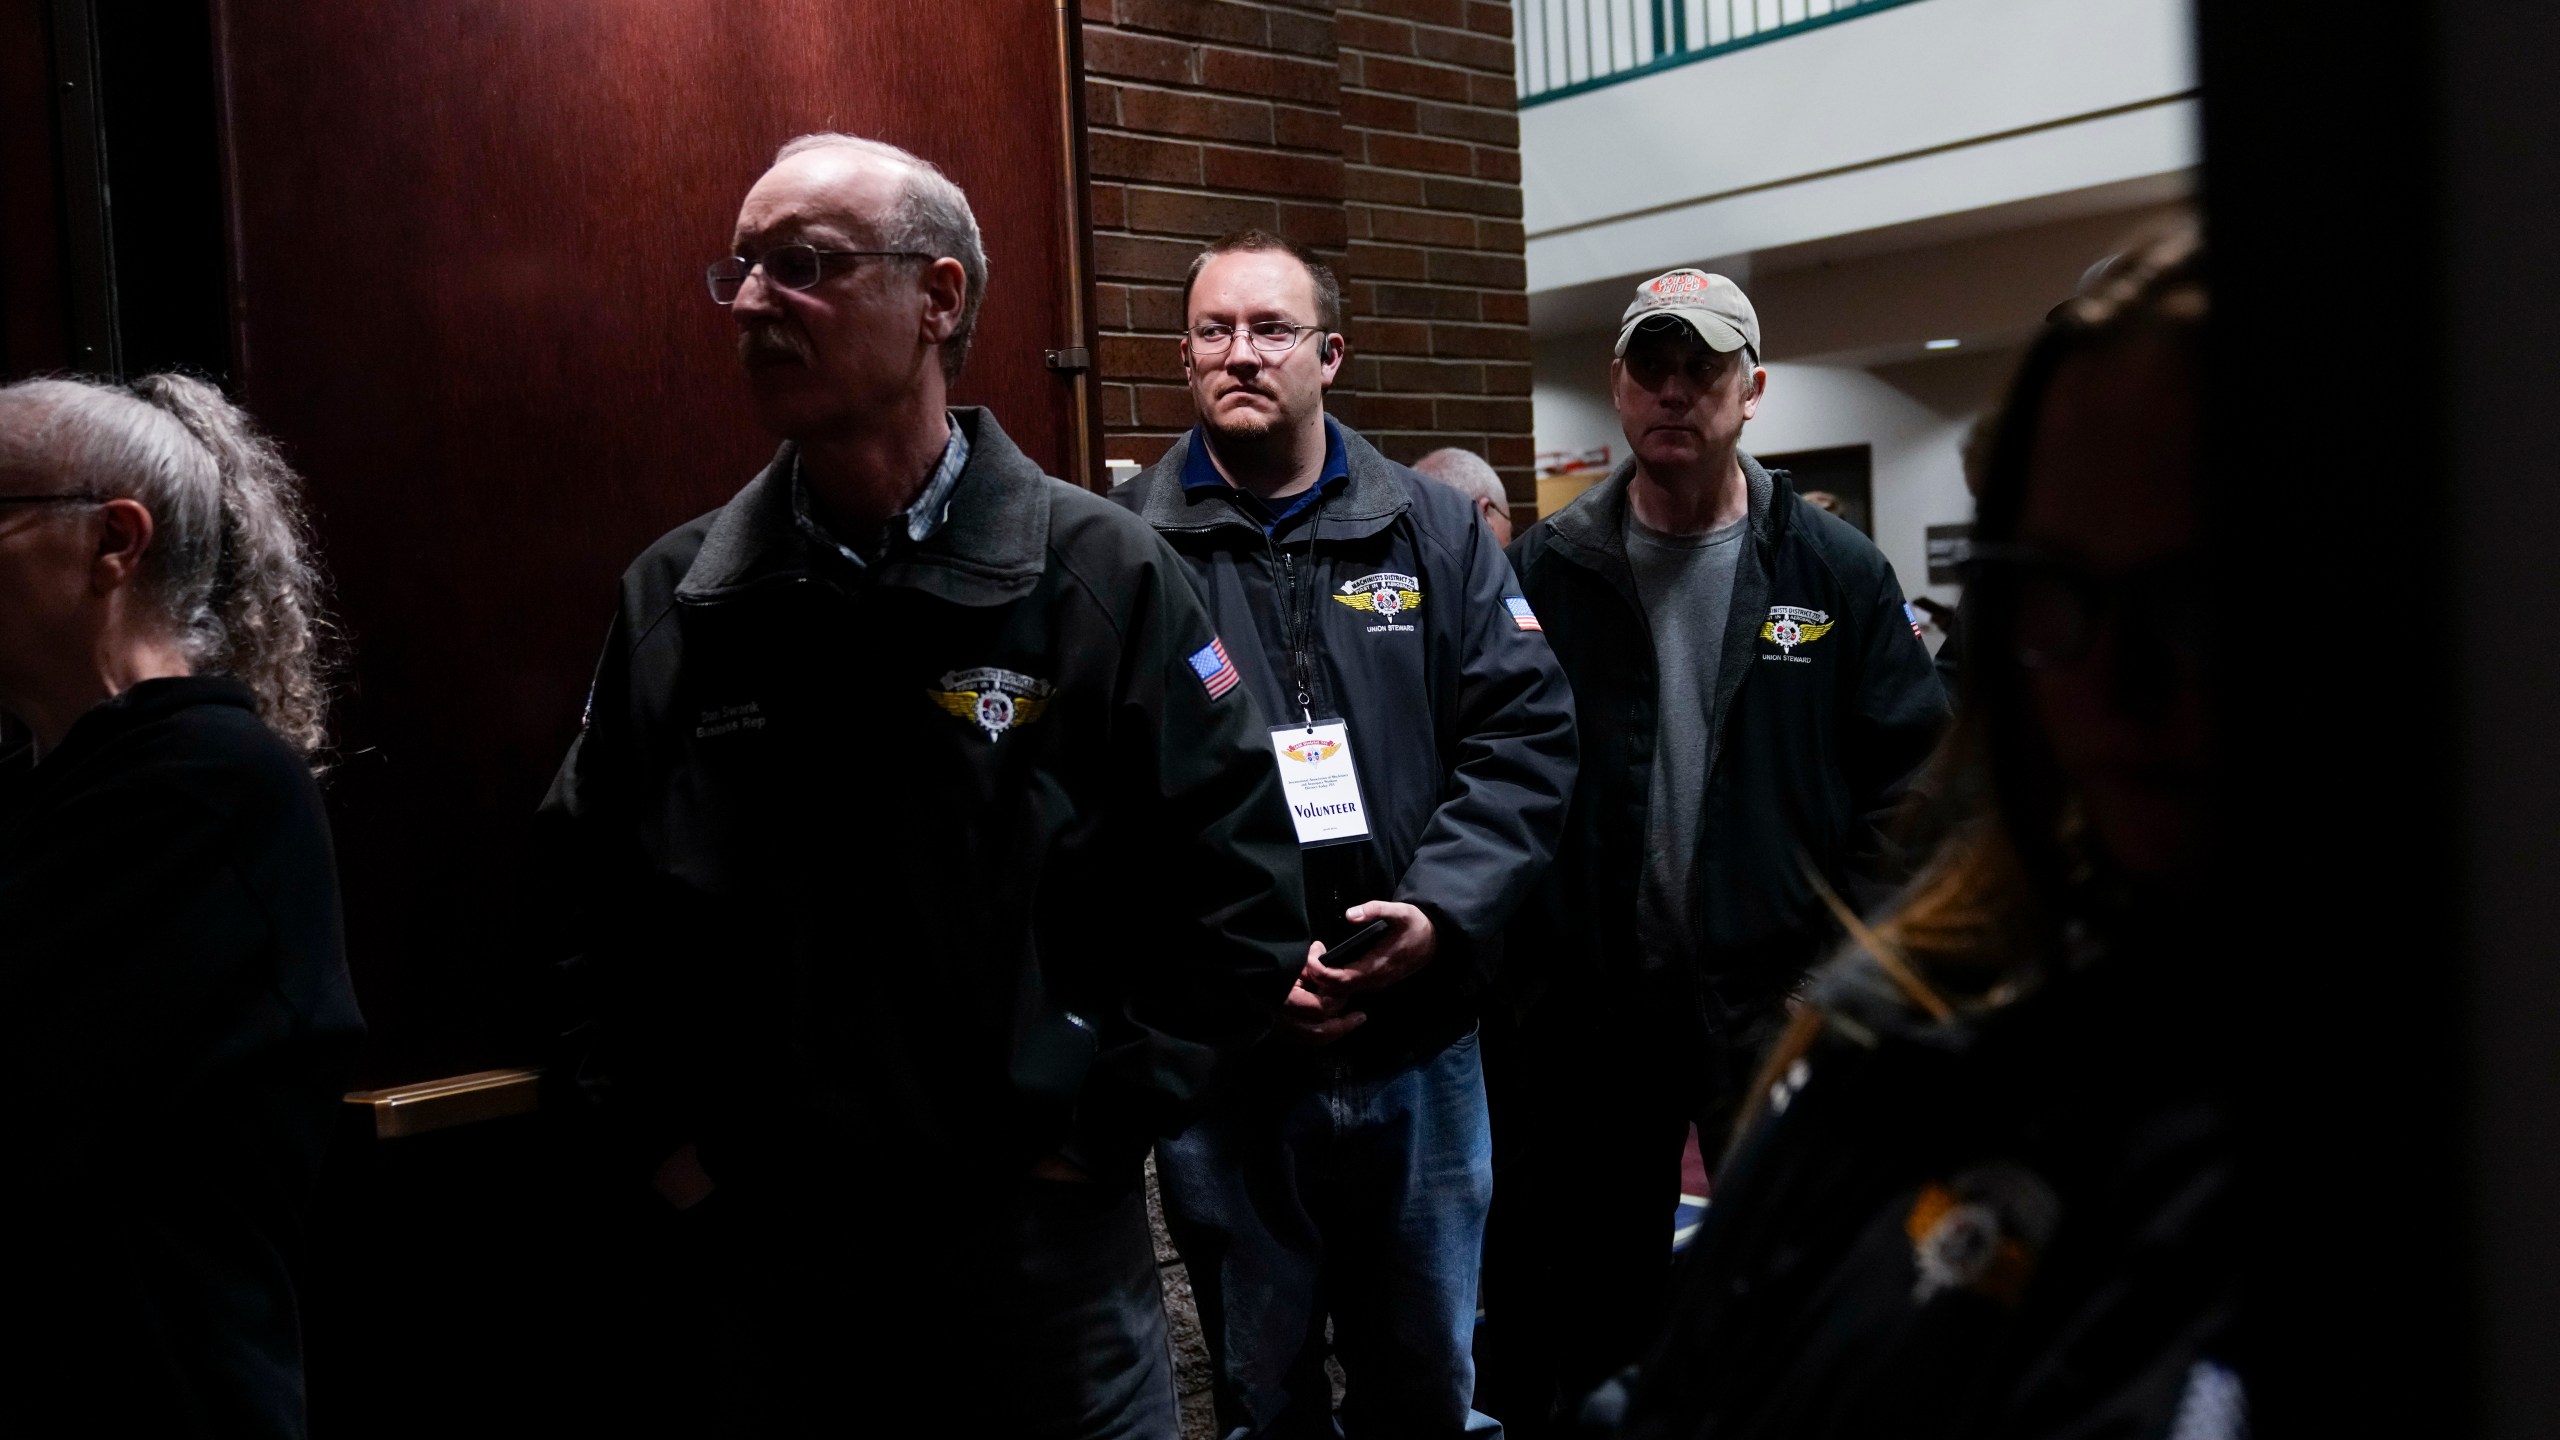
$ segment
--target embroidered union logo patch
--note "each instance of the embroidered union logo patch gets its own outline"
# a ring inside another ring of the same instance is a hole
[[[1416,577],[1394,572],[1378,572],[1344,582],[1333,598],[1342,605],[1374,614],[1383,619],[1391,619],[1421,606],[1424,597]]]
[[[1420,609],[1424,597],[1417,577],[1395,572],[1378,572],[1344,582],[1332,598],[1349,608],[1367,613],[1380,622],[1366,627],[1369,634],[1412,633],[1417,627],[1409,622],[1411,612]]]
[[[1772,642],[1790,656],[1799,645],[1810,645],[1830,632],[1835,623],[1826,612],[1791,606],[1773,606],[1760,632],[1761,638]]]
[[[1000,668],[983,667],[946,673],[928,693],[941,710],[982,729],[991,743],[1013,728],[1034,723],[1042,717],[1054,688],[1051,683]]]

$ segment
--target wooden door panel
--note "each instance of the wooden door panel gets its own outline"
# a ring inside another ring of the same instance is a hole
[[[524,824],[569,739],[622,567],[658,534],[726,500],[772,451],[747,414],[726,314],[708,301],[699,271],[724,249],[737,204],[780,141],[809,130],[842,129],[901,144],[937,162],[968,192],[986,238],[992,280],[959,401],[992,405],[1012,436],[1054,473],[1073,473],[1077,391],[1043,366],[1043,351],[1072,344],[1071,213],[1054,0],[844,4],[839,0],[418,0],[398,5],[216,0],[231,226],[237,376],[244,396],[306,474],[356,660],[342,727],[347,756],[333,785],[358,982],[377,1032],[375,1084],[495,1063],[525,865]]]

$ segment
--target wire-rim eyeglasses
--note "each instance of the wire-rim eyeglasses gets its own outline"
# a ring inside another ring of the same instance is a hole
[[[1228,353],[1239,335],[1244,336],[1255,352],[1266,357],[1284,355],[1298,347],[1309,334],[1324,332],[1325,327],[1272,320],[1256,322],[1240,327],[1212,323],[1199,326],[1184,333],[1194,355],[1205,357]]]
[[[825,261],[832,259],[934,259],[932,255],[913,251],[825,249],[799,242],[772,247],[755,258],[732,254],[705,266],[705,278],[714,302],[725,307],[734,303],[748,276],[760,267],[770,284],[786,290],[805,291],[814,288],[825,276]]]

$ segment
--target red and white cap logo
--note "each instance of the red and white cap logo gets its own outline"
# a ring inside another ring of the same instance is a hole
[[[1729,278],[1688,267],[1668,271],[1640,284],[1622,319],[1616,353],[1623,354],[1629,338],[1642,320],[1659,312],[1681,316],[1714,349],[1727,352],[1747,346],[1755,356],[1760,350],[1759,328],[1755,310],[1738,285]]]

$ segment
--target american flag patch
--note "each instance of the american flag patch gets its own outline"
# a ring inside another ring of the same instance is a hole
[[[1542,631],[1542,627],[1525,598],[1516,596],[1505,597],[1504,603],[1518,629],[1524,631]]]
[[[1213,700],[1220,697],[1237,684],[1240,677],[1220,640],[1214,637],[1209,645],[1188,656],[1188,662],[1202,682]]]
[[[1906,618],[1916,638],[1925,639],[1924,631],[1925,620],[1916,607],[1907,602],[1903,606]]]

